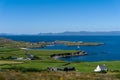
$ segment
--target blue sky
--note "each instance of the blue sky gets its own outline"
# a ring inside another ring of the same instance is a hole
[[[0,0],[0,33],[5,33],[24,34],[36,34],[41,32],[45,33],[48,32],[52,32],[57,33],[55,32],[74,31],[120,31],[120,0]]]

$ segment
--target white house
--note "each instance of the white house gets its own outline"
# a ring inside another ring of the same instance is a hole
[[[107,72],[108,69],[107,68],[105,64],[101,65],[98,65],[94,71],[95,72],[101,72],[104,71],[102,72]]]
[[[24,58],[22,57],[18,58],[15,60],[24,60]]]

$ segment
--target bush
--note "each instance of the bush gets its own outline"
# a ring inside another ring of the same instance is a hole
[[[103,70],[99,73],[107,73],[107,71]]]
[[[119,79],[120,79],[120,73],[115,76]]]
[[[1,57],[0,59],[2,60],[6,60],[6,58],[2,56]]]
[[[13,56],[9,56],[5,59],[9,59],[12,60],[17,59],[17,58]]]
[[[4,77],[0,75],[0,80],[5,80],[5,78]]]

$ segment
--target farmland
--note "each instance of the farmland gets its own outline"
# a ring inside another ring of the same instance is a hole
[[[116,79],[120,80],[119,79],[118,75],[120,74],[120,61],[110,61],[94,62],[72,62],[67,65],[68,66],[74,66],[76,69],[76,71],[68,72],[61,71],[53,72],[49,72],[45,70],[49,67],[61,67],[68,63],[69,62],[59,61],[61,60],[56,60],[50,57],[51,54],[57,54],[61,53],[76,52],[73,50],[29,50],[29,54],[30,53],[39,57],[41,58],[38,60],[23,60],[19,61],[13,60],[2,60],[2,58],[1,57],[0,63],[0,67],[3,72],[0,72],[0,74],[4,73],[4,75],[7,75],[7,72],[12,72],[13,70],[14,75],[9,75],[9,77],[7,78],[13,77],[11,76],[16,77],[16,80],[20,80],[15,76],[18,74],[24,77],[31,75],[31,74],[35,76],[32,78],[37,77],[37,78],[41,77],[44,79],[42,80],[50,80],[50,77],[53,80],[77,80],[81,79],[82,80],[86,79],[91,80],[89,79],[93,80],[98,78],[98,80],[104,75],[107,78]],[[25,55],[26,51],[25,50],[9,48],[9,49],[0,50],[0,56],[5,58],[9,56],[23,57],[27,57]],[[109,70],[105,75],[101,73],[94,73],[94,69],[95,69],[97,65],[103,65],[101,64],[106,64]],[[46,77],[48,78],[43,78],[43,76],[48,76]],[[69,76],[73,76],[74,74],[74,77],[66,77]],[[0,76],[4,78],[5,77],[2,75]],[[62,76],[65,74],[67,74],[66,76]],[[85,75],[88,75],[88,77],[85,77]],[[24,80],[26,80],[26,78],[21,79]],[[22,72],[27,72],[23,74]],[[53,75],[55,76],[54,78],[52,77]],[[31,80],[35,80],[33,79],[31,78]],[[39,75],[43,75],[41,76]],[[104,78],[102,79],[104,80]],[[4,80],[6,79],[2,79]]]

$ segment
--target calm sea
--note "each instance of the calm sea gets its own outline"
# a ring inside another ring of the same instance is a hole
[[[13,40],[22,41],[33,42],[46,41],[48,42],[58,40],[76,41],[92,42],[101,42],[105,43],[105,45],[99,46],[80,46],[79,48],[76,46],[70,47],[63,45],[48,46],[42,49],[48,49],[53,50],[57,49],[62,50],[83,50],[87,51],[88,55],[84,56],[70,57],[64,58],[60,58],[61,60],[68,61],[72,61],[70,62],[75,61],[105,61],[120,60],[120,36],[26,36],[22,35],[24,36],[0,36],[1,37],[8,38]]]

